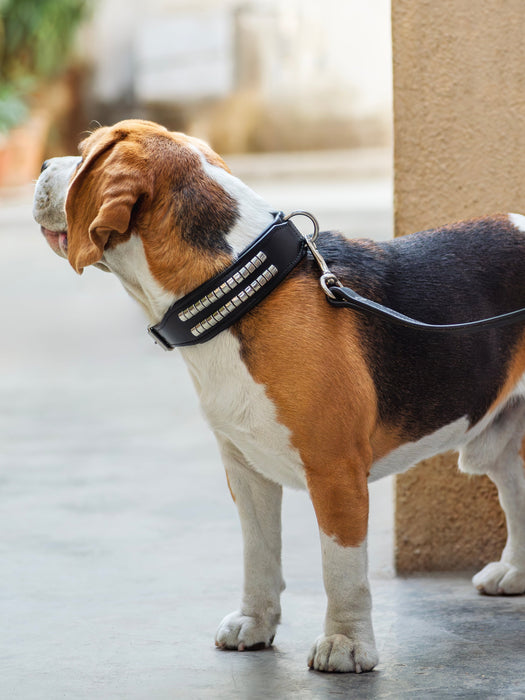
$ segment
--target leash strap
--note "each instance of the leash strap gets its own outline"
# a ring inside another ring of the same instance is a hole
[[[475,332],[489,328],[494,328],[512,324],[525,319],[525,308],[499,315],[474,321],[454,324],[432,324],[420,321],[364,297],[348,287],[343,286],[336,276],[330,271],[324,259],[315,245],[318,235],[319,229],[317,222],[312,215],[307,215],[314,223],[314,235],[307,239],[307,244],[321,270],[320,284],[327,297],[327,299],[332,306],[351,308],[359,312],[373,315],[386,320],[394,324],[421,331],[439,333],[457,334]]]
[[[453,334],[476,332],[488,328],[494,328],[512,324],[525,319],[525,308],[520,309],[507,313],[475,321],[455,324],[431,324],[419,321],[378,303],[363,297],[350,288],[342,286],[330,286],[329,289],[333,297],[327,295],[328,300],[333,306],[351,308],[362,313],[370,314],[386,320],[394,324],[422,331]]]
[[[239,256],[232,265],[173,304],[159,323],[148,328],[148,332],[163,349],[170,350],[176,347],[193,345],[205,342],[230,326],[267,296],[288,274],[306,254],[307,246],[305,238],[290,220],[279,211],[270,226],[247,248]]]

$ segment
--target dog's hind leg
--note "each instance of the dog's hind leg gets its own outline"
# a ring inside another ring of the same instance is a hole
[[[231,493],[237,506],[241,523],[244,547],[244,588],[240,609],[225,617],[218,628],[215,639],[216,646],[223,649],[235,649],[241,651],[255,648],[268,647],[272,644],[281,613],[280,595],[284,587],[281,566],[281,519],[282,487],[259,474],[247,465],[240,452],[230,442],[218,439]]]
[[[506,406],[485,431],[460,451],[459,467],[462,471],[473,474],[487,474],[496,485],[500,502],[505,514],[507,527],[507,540],[500,561],[490,563],[474,576],[473,583],[480,592],[491,595],[520,594],[525,593],[525,473],[523,461],[520,455],[520,449],[525,429],[525,401],[521,400]]]

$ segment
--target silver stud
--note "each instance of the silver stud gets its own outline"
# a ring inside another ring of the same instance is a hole
[[[248,269],[247,266],[245,266],[239,271],[243,279],[246,279],[249,275],[250,274]]]
[[[248,285],[245,289],[244,291],[248,296],[249,297],[253,296],[255,294],[255,290],[252,285]]]
[[[270,273],[274,276],[278,273],[278,268],[274,265],[272,263],[268,269]]]
[[[191,329],[191,333],[195,336],[197,337],[202,334],[203,330],[202,324],[197,324],[196,326]]]
[[[204,320],[203,320],[201,324],[204,330],[208,330],[212,327],[209,321],[209,317]]]
[[[235,308],[235,306],[232,301],[228,301],[225,306],[228,313],[231,313]]]
[[[236,284],[238,284],[243,281],[242,280],[243,278],[239,271],[233,275],[234,281],[235,279]]]
[[[240,306],[241,304],[241,302],[238,296],[236,296],[232,298],[231,301],[234,305],[236,307]]]
[[[261,252],[258,253],[256,257],[262,263],[266,261],[267,257],[265,253],[261,251]]]
[[[247,263],[246,267],[250,275],[252,273],[256,270],[256,267],[252,260],[251,261]]]
[[[248,297],[245,291],[241,291],[238,296],[238,297],[243,304],[246,300],[247,302]]]

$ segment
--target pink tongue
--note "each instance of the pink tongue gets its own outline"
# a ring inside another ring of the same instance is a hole
[[[60,248],[65,252],[67,252],[68,243],[67,238],[67,233],[62,232],[58,234],[58,240]]]

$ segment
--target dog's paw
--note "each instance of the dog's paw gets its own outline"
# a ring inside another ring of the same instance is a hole
[[[278,616],[274,616],[273,622],[267,622],[258,617],[246,615],[240,611],[236,611],[225,617],[218,628],[215,638],[215,642],[216,646],[222,649],[231,649],[242,651],[253,649],[258,649],[270,647],[272,645],[278,621]]]
[[[489,595],[516,595],[525,593],[525,570],[517,568],[511,564],[499,561],[491,563],[486,566],[472,578],[472,584],[482,593]]]
[[[329,672],[352,672],[359,673],[372,670],[378,662],[378,655],[374,643],[364,643],[353,640],[341,633],[329,636],[321,635],[316,641],[311,650],[308,660],[308,666],[313,670]]]

